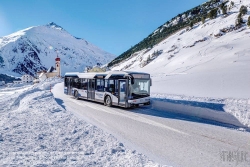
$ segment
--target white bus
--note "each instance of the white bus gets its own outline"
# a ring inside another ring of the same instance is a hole
[[[64,85],[64,92],[65,94],[74,96],[76,99],[80,98],[94,101],[103,103],[107,106],[121,106],[127,108],[135,106],[144,105],[150,105],[150,91],[151,81],[150,74],[137,72],[121,71],[108,71],[110,72],[96,73],[82,73],[74,72],[65,74]]]

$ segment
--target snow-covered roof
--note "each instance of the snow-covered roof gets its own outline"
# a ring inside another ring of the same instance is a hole
[[[37,73],[44,73],[42,72],[46,73],[48,71],[44,70],[40,70],[42,71],[38,71]]]
[[[44,74],[45,76],[45,73],[41,73],[39,76],[40,79]]]
[[[48,74],[50,72],[52,72],[56,69],[52,66],[47,70]]]

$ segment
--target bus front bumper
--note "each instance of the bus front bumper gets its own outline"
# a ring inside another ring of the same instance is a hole
[[[144,98],[129,100],[128,99],[128,103],[132,105],[140,104],[149,105],[150,103],[150,97],[146,97]]]

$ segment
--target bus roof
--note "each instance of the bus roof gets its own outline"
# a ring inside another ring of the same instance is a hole
[[[151,76],[147,73],[140,72],[124,71],[106,71],[108,72],[95,73],[89,72],[91,73],[85,73],[73,72],[69,72],[65,73],[65,77],[74,77],[90,79],[99,78],[99,77],[102,78],[108,79],[116,76],[119,77],[125,78],[126,76],[130,76],[134,74],[138,74]]]
[[[66,74],[65,72],[65,77],[78,77],[79,72],[67,72]]]

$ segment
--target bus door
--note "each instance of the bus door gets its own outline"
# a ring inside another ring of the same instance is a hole
[[[70,95],[72,94],[72,90],[73,80],[72,78],[67,78],[68,82],[67,89],[68,93],[67,91],[68,95]]]
[[[88,83],[87,98],[90,99],[95,99],[95,79],[90,79],[89,78]]]
[[[118,91],[119,89],[118,94],[118,98],[119,96],[118,100],[118,104],[124,106],[125,106],[126,101],[126,97],[125,99],[127,90],[126,85],[126,80],[119,80],[118,83]]]

